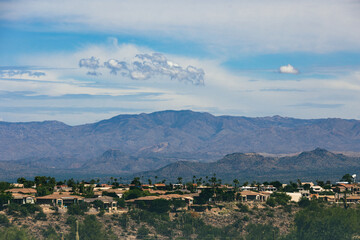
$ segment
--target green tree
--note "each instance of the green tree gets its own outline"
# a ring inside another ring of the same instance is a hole
[[[354,180],[351,175],[347,173],[347,174],[344,175],[341,179],[341,181],[346,181],[344,182],[352,183]]]

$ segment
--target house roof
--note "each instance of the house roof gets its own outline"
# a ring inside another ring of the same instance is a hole
[[[79,196],[75,195],[71,195],[67,193],[63,194],[61,194],[57,192],[54,193],[50,195],[38,197],[35,199],[84,199],[84,197]]]
[[[342,186],[346,188],[353,188],[356,186],[353,184],[351,184],[339,183],[338,186]]]
[[[116,202],[112,197],[108,196],[100,196],[102,197],[94,198],[85,198],[84,200],[85,202],[89,202],[89,203],[93,202],[97,200],[99,200],[105,203],[109,203]]]
[[[150,196],[140,197],[135,199],[127,200],[127,202],[144,201],[150,201],[158,199],[163,199],[167,200],[176,199],[193,199],[193,197],[188,195],[170,194],[166,195],[154,196]]]
[[[154,184],[155,187],[163,187],[167,186],[163,183],[158,183],[160,184]]]
[[[120,189],[107,189],[109,190],[104,190],[101,192],[115,193],[117,194],[126,192],[126,190]]]
[[[36,189],[30,188],[12,188],[14,189],[9,189],[5,191],[7,192],[16,193],[31,194],[35,194],[37,193]]]
[[[34,198],[32,197],[34,196],[25,194],[17,193],[13,193],[12,195],[13,199],[19,199],[30,198]]]
[[[258,195],[262,195],[258,192],[251,191],[247,190],[245,190],[239,193],[244,196],[252,195],[255,196]]]
[[[348,196],[347,199],[348,200],[360,200],[360,196],[356,195],[350,195],[352,196]]]

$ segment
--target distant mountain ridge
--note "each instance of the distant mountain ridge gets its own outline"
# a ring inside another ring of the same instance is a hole
[[[314,119],[308,120],[280,117],[279,116],[255,118],[227,116],[214,116],[208,113],[202,113],[186,110],[182,111],[166,111],[134,115],[121,115],[95,123],[76,126],[69,126],[63,123],[56,121],[17,123],[0,122],[0,161],[11,160],[51,158],[51,159],[60,158],[81,162],[96,158],[109,149],[116,149],[128,155],[142,157],[166,157],[176,159],[179,155],[193,156],[194,160],[199,159],[204,161],[215,160],[228,153],[239,152],[294,153],[313,149],[319,147],[334,151],[347,151],[360,152],[360,121],[356,120],[332,119]],[[200,155],[206,157],[201,159]]]
[[[316,179],[337,179],[346,173],[354,173],[360,171],[360,158],[346,156],[342,154],[336,154],[320,148],[311,151],[303,152],[294,156],[282,157],[265,157],[259,154],[252,154],[237,153],[229,154],[217,161],[209,163],[200,162],[182,161],[170,164],[157,170],[153,171],[142,172],[134,175],[140,175],[146,178],[152,178],[157,175],[160,179],[164,178],[175,182],[178,177],[189,180],[194,176],[201,177],[211,177],[214,173],[218,177],[229,182],[236,178],[245,181],[254,180],[261,181],[270,180],[295,179],[299,178],[304,180],[308,179],[312,180]]]

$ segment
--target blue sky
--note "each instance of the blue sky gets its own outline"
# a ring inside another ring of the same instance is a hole
[[[357,28],[360,24],[360,2],[327,0],[311,1],[269,1],[265,0],[245,1],[201,1],[148,1],[142,0],[122,1],[108,0],[102,1],[66,0],[62,1],[28,0],[12,1],[0,1],[0,121],[30,121],[59,120],[72,125],[96,121],[119,114],[149,112],[170,109],[190,109],[196,111],[206,111],[216,115],[237,115],[255,117],[278,115],[301,118],[325,118],[332,117],[360,119],[360,32]]]

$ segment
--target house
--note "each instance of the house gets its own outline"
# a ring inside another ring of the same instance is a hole
[[[37,193],[36,189],[32,188],[12,188],[14,189],[9,189],[4,192],[9,192],[13,194],[16,193],[26,194],[31,195],[35,195]]]
[[[302,182],[301,184],[302,186],[306,185],[310,185],[308,186],[313,187],[315,184],[312,182]]]
[[[158,190],[166,190],[167,186],[166,188],[166,184],[162,183],[156,183],[158,184],[154,184],[154,187]]]
[[[269,195],[257,192],[246,190],[241,192],[240,193],[240,200],[243,201],[259,201],[263,202],[267,200],[269,197]]]
[[[120,189],[108,189],[101,192],[105,193],[103,192],[112,193],[113,193],[120,198],[122,198],[123,194],[127,191],[126,190]]]
[[[272,185],[261,185],[260,187],[260,191],[274,192],[277,191],[277,188]]]
[[[24,204],[35,204],[35,197],[31,195],[19,193],[12,193],[12,199],[10,201],[11,203]]]
[[[335,196],[336,195],[319,195],[319,199],[323,200],[323,201],[331,203],[335,203],[337,200]]]
[[[13,183],[10,185],[14,188],[24,188],[24,184],[17,183]]]
[[[59,185],[55,186],[55,189],[54,190],[58,192],[68,192],[72,191],[72,188],[67,185],[63,184],[65,185]]]
[[[69,205],[83,202],[84,198],[80,196],[75,195],[71,195],[68,193],[62,193],[54,192],[53,194],[45,196],[38,197],[36,198],[36,202],[39,204],[43,204],[56,205],[60,207],[67,206]]]
[[[245,191],[258,190],[258,188],[254,186],[253,187],[249,186],[243,186],[239,189],[241,189],[241,191]]]
[[[140,202],[141,201],[147,202],[156,200],[157,199],[173,200],[176,199],[184,200],[188,206],[192,205],[193,203],[193,197],[190,195],[169,194],[168,194],[167,195],[153,196],[149,196],[141,197],[134,199],[128,200],[125,202],[130,203],[134,203],[136,204]]]
[[[360,203],[360,196],[358,195],[350,195],[352,196],[347,196],[346,198],[346,202],[349,203]]]
[[[106,210],[109,212],[117,211],[117,201],[115,201],[112,197],[108,196],[101,196],[97,198],[86,198],[85,197],[84,202],[91,203],[95,202],[93,201],[99,200],[103,202]]]
[[[302,197],[303,197],[302,193],[298,192],[290,193],[291,192],[286,192],[286,196],[287,195],[291,197],[291,200],[289,201],[298,202],[299,202]]]
[[[337,185],[333,187],[334,191],[336,189],[340,191],[338,192],[351,192],[357,194],[359,194],[360,192],[360,186],[357,184],[340,183],[337,184]]]
[[[317,193],[325,191],[325,189],[320,186],[316,185],[314,186],[312,186],[311,189],[312,191]]]
[[[299,192],[300,194],[301,192],[302,197],[309,198],[310,194],[310,191],[309,190],[299,189],[298,188]]]

